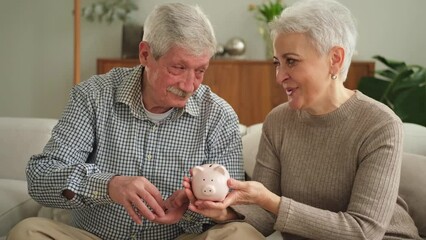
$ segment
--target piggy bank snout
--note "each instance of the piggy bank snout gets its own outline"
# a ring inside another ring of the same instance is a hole
[[[229,191],[227,184],[227,180],[230,178],[229,174],[226,169],[222,165],[214,164],[205,164],[205,165],[194,167],[192,173],[192,189],[194,194],[197,199],[203,200],[218,201],[222,201],[226,196]]]
[[[204,194],[204,195],[209,196],[215,194],[216,192],[215,186],[211,185],[206,185],[202,190]]]

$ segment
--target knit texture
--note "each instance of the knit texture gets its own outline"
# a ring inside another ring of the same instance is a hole
[[[356,91],[353,96],[333,112],[319,116],[313,116],[304,111],[292,110],[287,103],[278,106],[268,115],[265,121],[253,176],[253,180],[260,181],[270,190],[282,197],[278,215],[274,216],[260,208],[251,206],[237,206],[235,209],[246,217],[246,221],[252,224],[264,234],[269,234],[274,229],[283,232],[284,239],[325,239],[329,240],[358,239],[420,239],[415,226],[407,211],[407,205],[398,195],[401,165],[403,130],[401,121],[388,107]],[[275,223],[267,225],[271,220]]]

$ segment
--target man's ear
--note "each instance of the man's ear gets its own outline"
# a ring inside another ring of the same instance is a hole
[[[343,65],[343,64],[345,57],[345,51],[342,47],[336,46],[330,50],[330,64],[331,62],[330,69],[330,74],[335,75],[337,75],[340,71]]]
[[[144,41],[141,41],[139,44],[139,58],[141,65],[146,66],[148,61],[148,57],[151,53],[150,51],[150,47],[148,43]]]

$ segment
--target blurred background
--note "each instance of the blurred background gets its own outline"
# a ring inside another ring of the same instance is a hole
[[[59,118],[67,101],[69,91],[73,85],[73,0],[1,0],[0,8],[0,116]],[[390,0],[339,0],[352,11],[358,23],[359,37],[355,59],[373,61],[372,56],[377,54],[409,63],[426,66],[426,29],[425,0],[406,0],[402,1]],[[209,17],[215,30],[218,41],[224,45],[231,37],[239,37],[245,40],[246,46],[245,59],[265,59],[264,41],[258,31],[258,23],[248,9],[249,4],[260,4],[263,0],[222,0],[208,1],[182,0],[181,2],[199,5]],[[116,20],[110,24],[103,22],[91,22],[81,18],[81,81],[85,80],[96,73],[96,62],[98,58],[121,58],[122,29],[123,23]],[[175,1],[155,0],[134,0],[139,9],[130,14],[132,21],[142,24],[146,16],[155,5]],[[81,0],[82,8],[96,2],[96,0]],[[284,4],[292,4],[295,0],[284,1]],[[380,64],[376,64],[376,68],[381,68]]]

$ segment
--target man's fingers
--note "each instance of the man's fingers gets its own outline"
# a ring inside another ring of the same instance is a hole
[[[191,180],[187,177],[185,175],[183,183],[184,188],[191,188]]]
[[[147,207],[142,199],[138,199],[132,202],[132,203],[134,206],[139,212],[142,216],[151,221],[156,218],[153,212]]]
[[[135,202],[137,202],[144,206],[144,208],[140,209],[138,206],[138,208],[141,212],[143,216],[145,216],[150,220],[151,220],[155,217],[154,215],[145,205],[143,201],[151,208],[153,212],[154,212],[159,216],[163,216],[165,215],[164,210],[163,208],[164,204],[162,199],[160,199],[160,205],[156,198],[147,192],[146,192],[139,197],[142,199],[138,199],[140,200]],[[144,213],[145,209],[146,210],[150,213],[152,213],[149,216],[152,214],[152,219],[147,217]]]
[[[155,202],[163,206],[164,204],[163,199],[160,192],[155,186],[150,183],[148,185],[147,183],[146,189],[145,187],[146,191],[150,194],[148,195],[153,197]]]
[[[175,191],[165,202],[164,200],[164,205],[165,209],[176,208],[178,208],[189,202],[189,201],[184,190],[185,189],[183,189]]]
[[[196,199],[191,189],[185,188],[185,192],[189,200],[189,202],[193,203],[194,201],[195,203]]]
[[[179,208],[181,207],[189,202],[189,200],[186,194],[184,189],[182,189],[175,192],[174,197],[172,203],[173,201],[173,207],[175,208]]]
[[[128,213],[129,215],[132,219],[132,220],[138,224],[141,224],[142,222],[141,218],[140,217],[136,212],[134,208],[130,202],[126,202],[128,203],[123,204],[123,206]]]

